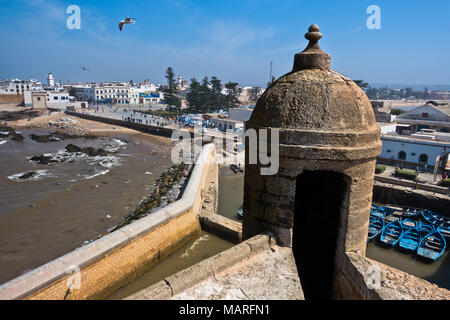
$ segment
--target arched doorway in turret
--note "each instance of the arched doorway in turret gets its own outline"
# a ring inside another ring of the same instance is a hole
[[[305,171],[297,177],[296,188],[295,209],[292,247],[302,285],[306,299],[317,299],[326,300],[332,297],[333,280],[338,232],[342,216],[348,202],[350,183],[350,178],[341,173],[330,171]]]

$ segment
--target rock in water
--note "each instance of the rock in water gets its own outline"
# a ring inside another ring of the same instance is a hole
[[[73,152],[77,153],[75,152],[81,152],[82,149],[81,148],[77,146],[72,144],[68,144],[65,148],[67,152],[71,152],[71,153]]]

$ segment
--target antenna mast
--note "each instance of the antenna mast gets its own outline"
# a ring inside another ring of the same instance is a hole
[[[273,61],[270,61],[270,76],[269,83],[272,83],[272,71]]]

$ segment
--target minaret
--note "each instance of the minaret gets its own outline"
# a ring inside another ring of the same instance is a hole
[[[54,78],[52,73],[49,73],[48,76],[47,80],[48,86],[53,87],[55,86]]]

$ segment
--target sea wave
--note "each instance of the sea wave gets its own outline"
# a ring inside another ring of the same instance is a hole
[[[199,245],[200,242],[208,240],[208,234],[205,235],[197,239],[191,246],[191,247],[186,250],[181,256],[183,258],[189,256],[189,252]]]
[[[112,139],[110,143],[104,147],[105,150],[109,152],[117,152],[121,147],[125,147],[127,144],[127,143],[119,139]]]
[[[50,170],[34,170],[31,172],[35,172],[35,174],[29,178],[25,179],[21,179],[19,178],[31,171],[25,172],[22,172],[11,175],[7,177],[9,180],[17,182],[32,180],[34,181],[39,180],[45,177],[53,177],[53,175],[48,171]]]
[[[84,177],[84,179],[91,179],[101,175],[105,175],[105,174],[109,173],[110,170],[108,168],[107,170],[101,171],[93,175]]]

